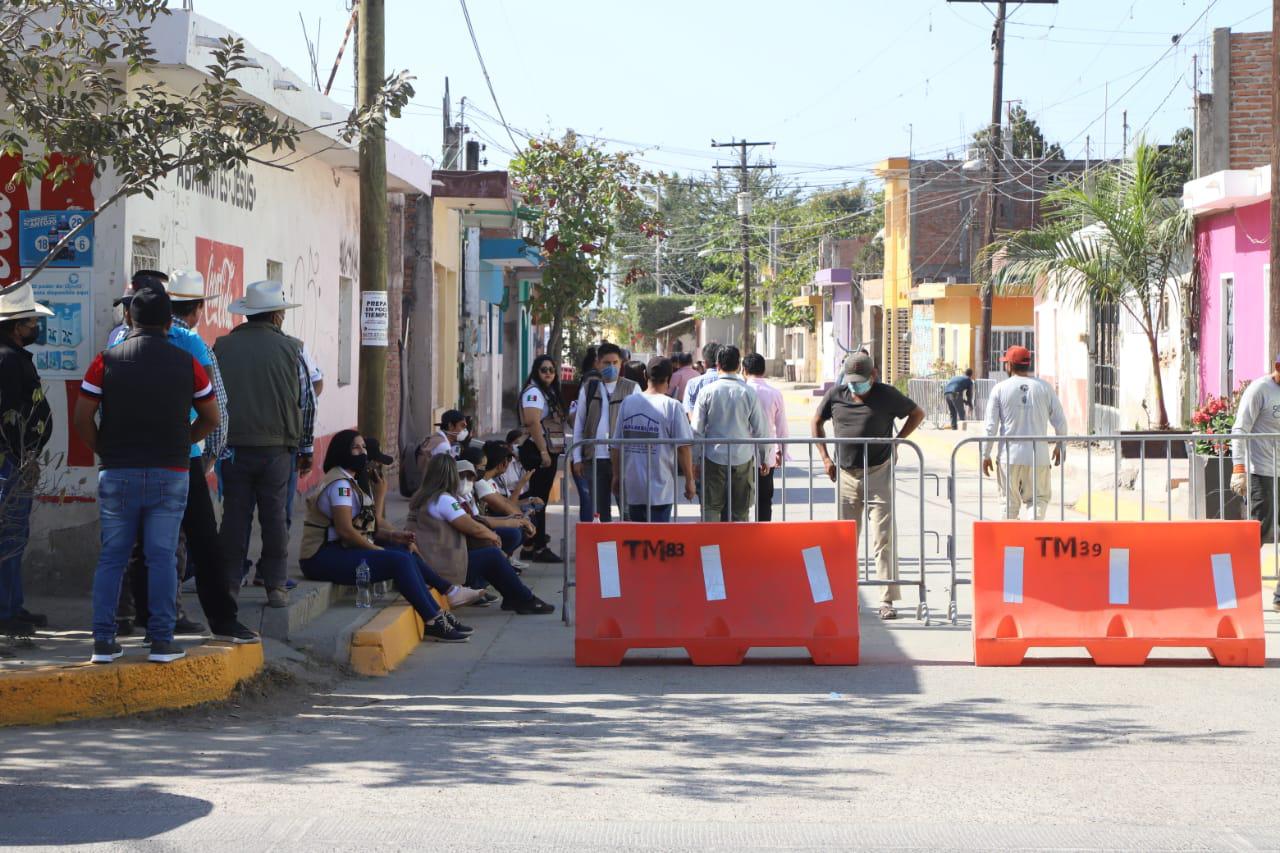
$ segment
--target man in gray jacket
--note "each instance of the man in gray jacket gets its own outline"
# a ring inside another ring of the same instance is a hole
[[[733,439],[766,438],[767,434],[764,415],[756,394],[740,374],[740,352],[736,346],[724,346],[717,354],[717,380],[703,387],[698,395],[693,420],[694,434],[700,438],[716,439],[717,443],[706,446],[703,479],[703,521],[747,521],[755,501],[755,472],[766,473],[768,446],[763,444],[733,443]]]
[[[281,330],[286,310],[299,306],[285,300],[281,282],[263,281],[248,285],[245,297],[232,303],[230,312],[245,315],[248,320],[217,340],[214,349],[226,388],[229,423],[226,458],[222,462],[224,510],[219,537],[229,578],[240,576],[255,504],[262,532],[262,553],[259,565],[270,607],[286,607],[287,513],[289,483],[295,454],[301,475],[311,470],[315,398],[308,367],[302,357],[302,343]]]

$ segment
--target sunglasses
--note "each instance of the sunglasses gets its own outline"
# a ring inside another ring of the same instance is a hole
[[[539,373],[555,373],[555,367],[547,365],[539,368]]]

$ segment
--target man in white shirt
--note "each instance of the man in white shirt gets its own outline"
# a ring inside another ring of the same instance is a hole
[[[743,359],[743,367],[747,376],[746,384],[756,392],[764,417],[766,432],[769,437],[788,438],[788,430],[785,403],[782,393],[765,380],[766,360],[761,354],[752,352]],[[779,444],[766,447],[764,464],[768,465],[768,473],[763,472],[759,475],[757,501],[757,521],[771,521],[775,482],[774,475],[777,468],[781,466],[785,447]]]
[[[1047,436],[1050,423],[1059,436],[1067,433],[1067,424],[1061,404],[1052,387],[1047,382],[1030,375],[1032,356],[1027,347],[1010,346],[1003,359],[1009,370],[1009,377],[996,385],[991,394],[984,425],[985,434],[989,436]],[[1055,443],[1050,454],[1044,441],[1016,441],[992,442],[982,463],[983,473],[989,476],[996,461],[999,486],[1006,500],[1006,519],[1018,519],[1023,509],[1032,509],[1034,519],[1041,520],[1045,517],[1051,493],[1050,459],[1053,465],[1061,465],[1063,450],[1061,442]]]
[[[677,461],[685,479],[684,496],[691,501],[696,497],[690,445],[651,444],[616,446],[611,449],[613,464],[613,489],[626,509],[626,521],[664,523],[670,521],[676,497],[676,477]],[[692,439],[691,428],[678,401],[669,395],[669,383],[673,373],[673,362],[665,357],[649,361],[647,387],[644,393],[632,395],[620,404],[613,438],[634,439]]]
[[[697,398],[701,390],[707,387],[719,377],[718,364],[718,354],[721,348],[720,344],[711,341],[703,347],[703,356],[707,369],[705,373],[689,380],[685,386],[682,401],[684,410],[692,421],[696,405]]]
[[[1233,472],[1230,485],[1233,491],[1243,497],[1248,494],[1250,517],[1260,522],[1261,540],[1263,544],[1274,541],[1273,520],[1277,511],[1273,500],[1280,489],[1277,479],[1280,475],[1276,455],[1276,441],[1267,439],[1248,441],[1235,436],[1254,434],[1280,434],[1280,355],[1276,355],[1272,373],[1251,382],[1241,396],[1232,430]],[[1273,608],[1280,612],[1280,582],[1273,595]]]
[[[620,375],[624,358],[621,348],[609,341],[599,345],[597,366],[600,373],[600,379],[593,378],[584,382],[579,393],[577,411],[573,425],[572,471],[575,478],[586,478],[591,487],[590,494],[596,516],[603,522],[612,521],[611,506],[613,473],[608,442],[617,420],[618,405],[630,395],[639,391],[638,384]]]
[[[734,439],[765,438],[767,434],[759,399],[740,374],[740,355],[737,346],[724,346],[717,354],[718,379],[699,393],[693,420],[694,434],[703,439],[715,439],[716,443],[705,446],[705,463],[703,475],[703,521],[748,521],[755,498],[754,475],[769,470],[765,460],[768,446],[745,443],[734,443]]]

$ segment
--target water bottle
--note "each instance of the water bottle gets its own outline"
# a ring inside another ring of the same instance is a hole
[[[367,561],[362,560],[356,570],[356,608],[372,608],[371,572]]]

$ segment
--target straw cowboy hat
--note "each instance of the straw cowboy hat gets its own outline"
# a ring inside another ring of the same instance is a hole
[[[177,269],[171,273],[165,286],[172,302],[183,302],[202,301],[206,298],[204,277],[200,272]]]
[[[286,302],[283,283],[270,280],[254,282],[246,286],[245,296],[232,302],[227,310],[231,313],[243,315],[252,315],[299,307],[299,304]]]
[[[54,312],[47,307],[35,301],[32,287],[28,285],[23,287],[0,294],[0,322],[43,316],[53,316]]]

